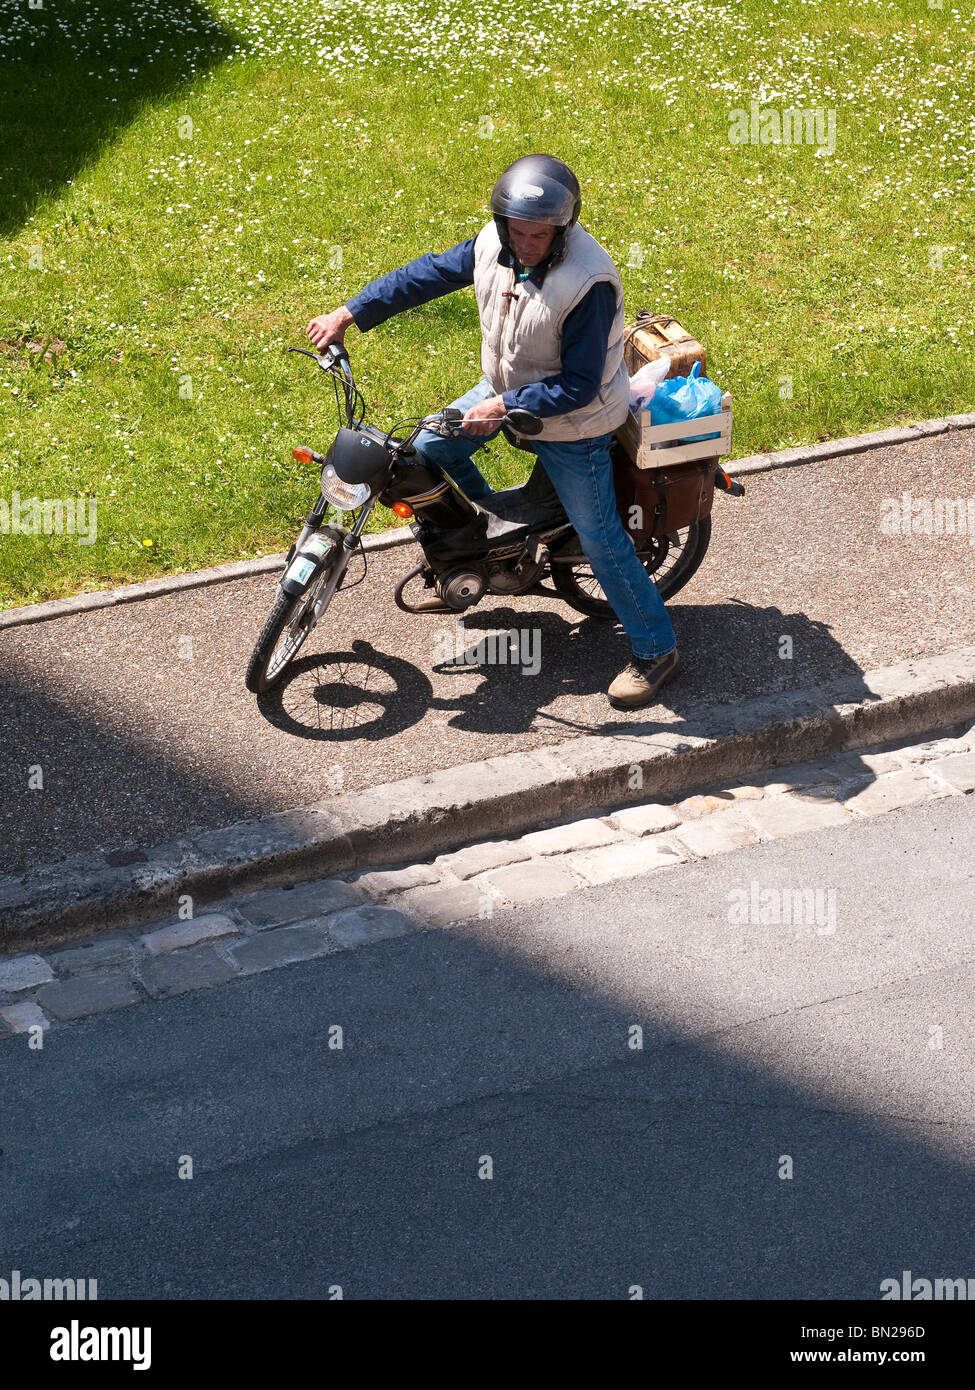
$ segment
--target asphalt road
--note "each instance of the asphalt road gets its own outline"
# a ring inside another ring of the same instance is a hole
[[[346,1299],[622,1299],[638,1284],[650,1299],[877,1299],[885,1277],[970,1277],[975,1271],[973,940],[973,802],[959,797],[686,865],[453,929],[398,938],[171,1000],[100,1016],[49,1034],[40,1052],[15,1039],[0,1048],[0,1274],[98,1279],[99,1298],[319,1298],[339,1284]],[[835,892],[835,930],[729,923],[729,894],[754,882],[767,887]],[[633,1024],[643,1027],[642,1050],[627,1047]],[[341,1051],[328,1047],[334,1024],[345,1031]],[[193,1178],[177,1177],[184,1156],[193,1158]]]
[[[533,595],[479,606],[465,620],[473,642],[487,630],[538,629],[541,669],[531,677],[510,666],[436,673],[436,643],[454,629],[449,617],[411,618],[394,607],[391,588],[419,553],[412,545],[376,554],[363,583],[338,596],[279,698],[262,707],[243,688],[243,667],[274,595],[272,577],[233,582],[2,632],[0,693],[0,872],[13,872],[80,851],[152,845],[199,827],[212,828],[433,769],[557,742],[580,733],[625,728],[634,716],[610,711],[603,692],[629,655],[620,630]],[[683,660],[683,678],[665,689],[666,704],[636,714],[693,732],[701,707],[825,682],[850,673],[943,651],[975,640],[975,548],[968,537],[887,536],[880,531],[884,499],[909,491],[917,498],[972,496],[975,473],[975,431],[965,431],[813,465],[753,476],[744,501],[716,497],[712,546],[700,572],[670,605]],[[44,790],[28,790],[28,768],[43,768]],[[780,657],[783,636],[792,638],[792,657]]]

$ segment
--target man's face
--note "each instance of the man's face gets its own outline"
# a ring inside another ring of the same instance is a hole
[[[537,266],[549,253],[559,228],[552,224],[543,224],[508,217],[508,234],[512,249],[520,262],[527,268]]]

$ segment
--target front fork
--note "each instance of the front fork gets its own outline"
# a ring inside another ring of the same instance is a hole
[[[351,530],[339,525],[330,524],[329,530],[334,533],[341,546],[341,553],[335,562],[336,572],[316,603],[313,616],[313,623],[317,621],[336,588],[340,586],[352,554],[359,543],[362,532],[375,505],[377,498],[375,494],[360,510]],[[292,568],[291,559],[300,555],[308,541],[320,530],[329,505],[325,497],[320,497],[319,502],[311,513],[306,516],[302,530],[292,549],[284,575],[278,587],[279,593],[295,597],[293,581],[290,588],[284,588]],[[300,586],[299,593],[306,591],[317,575],[320,567],[316,568]]]

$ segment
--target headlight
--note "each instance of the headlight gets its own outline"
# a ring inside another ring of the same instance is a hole
[[[321,473],[321,491],[326,500],[335,507],[341,510],[353,510],[362,506],[369,500],[372,494],[370,487],[366,483],[350,484],[339,478],[331,464],[326,464]]]

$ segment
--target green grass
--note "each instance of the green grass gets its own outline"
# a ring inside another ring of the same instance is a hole
[[[513,12],[483,0],[449,4],[244,0],[216,6],[108,0],[30,10],[18,0],[0,0],[0,121],[4,128],[0,221],[7,240],[0,252],[0,497],[98,498],[98,541],[81,547],[74,536],[0,536],[0,607],[286,549],[315,492],[315,474],[291,459],[292,444],[326,445],[335,424],[330,387],[306,359],[282,356],[284,344],[302,345],[308,319],[349,299],[367,280],[430,249],[443,249],[480,229],[494,176],[517,156],[540,148],[567,158],[584,182],[583,222],[621,264],[629,318],[640,308],[671,311],[707,345],[709,374],[734,396],[737,456],[973,409],[971,232],[975,221],[975,22],[954,10],[868,0],[670,6],[545,1]],[[462,291],[346,339],[371,419],[388,422],[441,406],[477,380],[479,335],[473,291]],[[813,145],[731,144],[728,112],[756,100],[780,110],[792,105],[836,110],[836,152],[819,157]],[[497,486],[525,476],[527,457],[495,443],[481,465]],[[396,520],[378,508],[371,524],[378,530]]]

